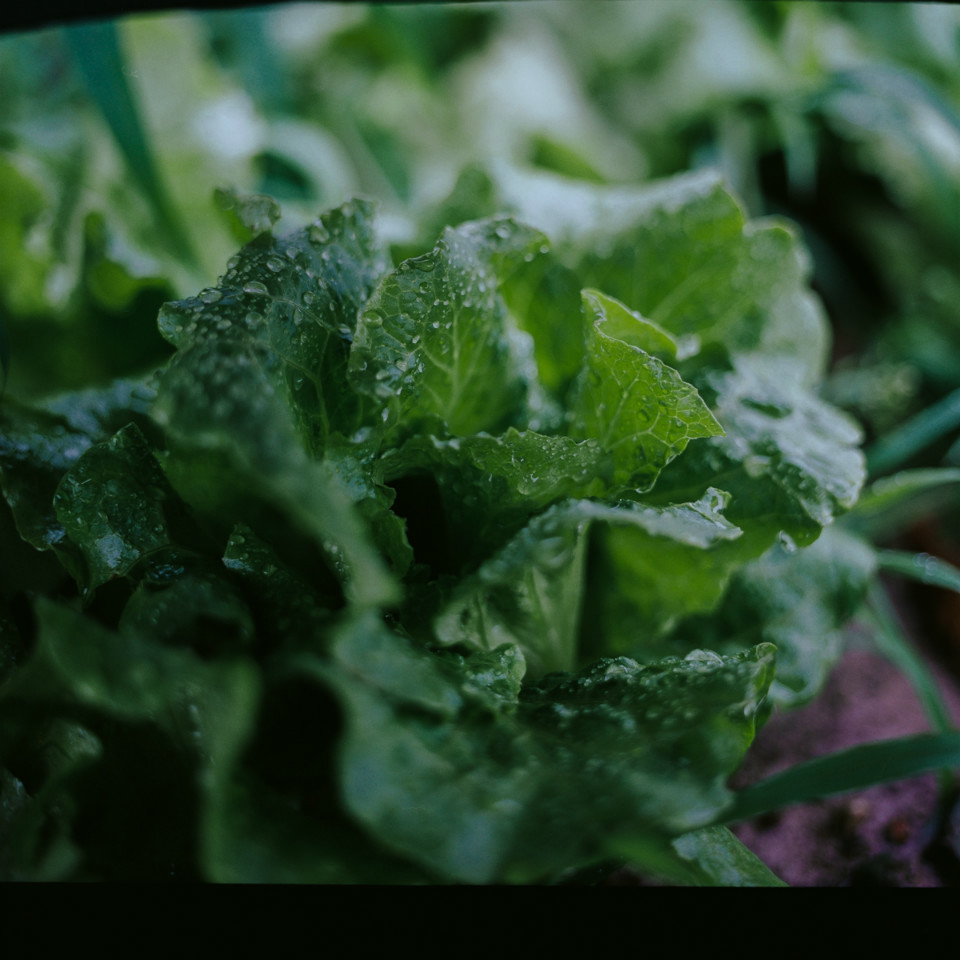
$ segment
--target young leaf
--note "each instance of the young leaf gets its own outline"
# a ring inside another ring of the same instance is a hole
[[[399,429],[404,437],[426,426],[432,433],[444,428],[457,437],[504,426],[527,389],[508,336],[506,307],[498,289],[502,281],[527,256],[531,257],[547,242],[540,233],[506,218],[496,218],[447,229],[431,253],[403,262],[398,270],[384,279],[361,313],[350,359],[350,373],[360,389],[386,406],[388,430]]]
[[[608,321],[609,300],[586,291],[583,296],[585,317],[588,327],[585,365],[575,387],[572,403],[571,434],[578,439],[596,438],[614,460],[614,483],[644,491],[652,487],[661,469],[685,449],[689,440],[720,435],[722,429],[692,386],[684,382],[676,371],[631,342],[618,338],[616,334],[623,331],[625,308],[618,304],[612,307],[614,322]],[[628,333],[632,342],[641,337],[642,326],[638,321],[636,330]],[[649,344],[656,334],[648,328],[641,338]],[[663,347],[662,339],[655,342]]]

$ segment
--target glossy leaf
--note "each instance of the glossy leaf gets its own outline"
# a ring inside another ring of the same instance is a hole
[[[507,310],[498,289],[503,277],[547,242],[541,233],[507,219],[490,219],[446,230],[432,253],[403,262],[396,272],[385,278],[360,315],[350,361],[350,372],[358,387],[387,406],[389,428],[401,421],[406,435],[425,425],[434,431],[440,424],[457,437],[504,426],[527,389],[506,322]]]
[[[644,491],[652,487],[661,469],[685,449],[689,441],[722,434],[722,429],[692,386],[684,382],[676,371],[638,346],[636,340],[663,348],[663,342],[650,327],[645,330],[638,321],[626,334],[631,340],[621,339],[625,320],[623,308],[589,293],[584,293],[584,311],[588,327],[585,366],[575,387],[571,408],[571,434],[579,439],[595,438],[614,459],[614,483]],[[613,322],[608,321],[608,309],[614,314]]]
[[[753,715],[772,675],[772,647],[730,661],[706,654],[643,668],[628,660],[601,661],[578,677],[555,674],[517,694],[519,661],[503,647],[484,658],[483,685],[496,676],[508,711],[476,699],[469,673],[444,677],[444,661],[414,649],[373,624],[359,622],[342,629],[334,652],[338,666],[328,677],[349,716],[348,730],[341,758],[347,807],[385,843],[434,869],[471,883],[499,877],[514,881],[547,876],[563,864],[587,861],[617,841],[601,839],[605,834],[633,838],[691,828],[728,803],[722,781],[753,737]],[[568,811],[574,806],[592,811],[580,830],[573,830]],[[690,767],[678,775],[674,760],[685,755]],[[437,721],[445,717],[448,733],[437,737]],[[411,670],[424,673],[413,686]]]

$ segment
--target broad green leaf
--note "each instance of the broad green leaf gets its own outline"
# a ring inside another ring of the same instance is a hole
[[[708,485],[719,486],[732,494],[727,516],[745,531],[756,556],[763,552],[782,531],[801,544],[812,542],[822,528],[853,506],[864,479],[864,459],[857,446],[862,434],[855,422],[802,387],[776,378],[773,372],[742,361],[729,372],[709,371],[693,378],[726,433],[693,445],[665,471],[652,494],[658,499],[694,498]]]
[[[244,195],[235,190],[226,188],[217,188],[214,195],[217,204],[223,213],[237,241],[244,244],[265,233],[270,233],[281,216],[280,205],[272,197],[258,194]]]
[[[346,367],[357,314],[388,264],[373,228],[373,205],[367,201],[353,200],[322,215],[306,229],[277,239],[265,232],[245,246],[230,262],[218,285],[188,299],[165,305],[158,320],[162,334],[180,350],[176,363],[206,367],[212,360],[201,351],[192,361],[189,348],[215,350],[235,366],[256,365],[270,390],[285,402],[306,448],[319,456],[333,431],[350,437],[362,423],[361,403],[346,382]],[[222,371],[222,388],[243,393],[247,385],[236,384]]]
[[[549,249],[521,267],[504,283],[503,292],[511,313],[520,328],[533,337],[535,361],[539,380],[544,388],[559,398],[563,396],[580,370],[583,362],[585,329],[582,318],[582,291],[579,277]]]
[[[595,656],[626,654],[645,662],[676,651],[664,644],[664,636],[684,616],[714,609],[732,572],[750,555],[741,529],[729,520],[730,496],[711,487],[695,502],[661,506],[634,504],[590,509],[597,521],[589,559],[580,653],[581,663]]]
[[[201,862],[205,881],[216,883],[278,884],[283,883],[323,884],[410,884],[437,883],[437,876],[380,847],[359,827],[340,811],[324,811],[322,817],[309,816],[295,809],[285,798],[274,793],[259,780],[242,774],[219,792],[206,817],[201,844]]]
[[[590,289],[581,292],[588,318],[592,318],[594,322],[602,321],[604,334],[631,345],[670,364],[675,364],[678,358],[679,342],[663,328],[598,290]]]
[[[661,469],[685,449],[690,440],[722,434],[722,429],[692,386],[684,382],[676,371],[634,344],[639,337],[649,344],[655,333],[651,330],[643,331],[640,322],[627,330],[630,342],[618,338],[626,325],[625,310],[619,305],[613,306],[613,323],[607,320],[608,301],[586,291],[584,295],[584,311],[588,328],[585,364],[575,387],[571,407],[571,434],[578,439],[594,438],[614,458],[614,483],[644,491],[652,487]]]
[[[186,501],[230,529],[238,519],[260,527],[273,523],[268,512],[279,509],[294,529],[304,531],[321,545],[350,595],[361,602],[379,602],[394,595],[394,587],[348,499],[327,467],[317,461],[332,433],[353,432],[362,420],[361,403],[345,381],[348,346],[356,313],[383,267],[383,256],[373,238],[370,205],[357,200],[325,214],[308,228],[281,240],[263,234],[237,255],[218,287],[203,292],[197,297],[166,306],[159,319],[162,332],[180,349],[159,377],[155,415],[169,438],[170,454],[163,464],[173,484]]]
[[[270,647],[309,646],[315,643],[318,634],[328,626],[332,610],[337,606],[337,597],[321,594],[316,587],[285,563],[273,548],[246,526],[238,524],[231,533],[223,554],[222,563],[235,577],[245,598],[255,615],[258,634]]]
[[[22,780],[0,764],[0,877],[5,881],[58,881],[74,876],[81,860],[80,852],[72,837],[71,814],[76,804],[70,794],[71,778],[88,766],[101,754],[101,745],[94,736],[78,724],[50,720],[37,726],[42,730],[32,759],[34,768],[43,767],[42,787],[36,787],[40,777],[34,772],[33,790],[28,792]]]
[[[76,549],[67,541],[63,524],[57,516],[53,501],[55,491],[64,474],[92,444],[102,441],[131,421],[149,429],[146,412],[153,397],[153,389],[139,381],[118,381],[108,387],[65,394],[32,407],[7,399],[0,408],[0,485],[13,513],[21,536],[39,550],[55,549],[72,572],[77,572]]]
[[[220,778],[227,776],[254,723],[258,680],[253,664],[238,657],[205,664],[189,651],[160,646],[137,634],[118,635],[72,610],[42,600],[37,606],[38,636],[30,658],[0,692],[0,757],[12,769],[36,754],[35,737],[51,723],[70,732],[68,763],[61,762],[63,732],[51,746],[56,767],[46,769],[39,795],[46,830],[63,821],[82,823],[82,829],[68,831],[79,855],[55,879],[157,879],[166,878],[174,860],[188,879],[194,876],[194,836],[208,796],[214,793]]]
[[[118,624],[119,631],[147,636],[157,643],[190,648],[203,658],[229,657],[252,652],[256,642],[254,621],[246,600],[224,574],[210,563],[181,550],[171,549],[153,554],[140,564],[134,575],[140,582],[125,605]]]
[[[445,876],[467,882],[537,880],[555,874],[572,863],[587,863],[644,838],[683,832],[710,821],[730,800],[723,784],[753,737],[755,713],[772,676],[773,651],[770,646],[730,660],[706,653],[644,667],[625,659],[601,661],[579,676],[555,674],[511,697],[513,661],[486,669],[497,674],[511,711],[476,710],[469,693],[475,673],[444,670],[430,652],[417,650],[370,618],[343,625],[334,648],[337,667],[328,672],[328,682],[346,709],[347,729],[340,753],[345,803],[352,814],[384,843]],[[402,681],[418,658],[430,679],[428,702]],[[359,654],[374,642],[377,657]]]
[[[802,705],[818,693],[842,650],[843,642],[840,629],[860,607],[876,570],[876,554],[869,545],[838,528],[830,527],[811,545],[800,550],[780,543],[734,572],[722,600],[710,615],[697,615],[683,622],[665,641],[664,650],[682,655],[688,648],[704,646],[725,653],[751,648],[762,641],[777,645],[777,673],[771,688],[771,700],[787,708]]]
[[[712,489],[697,503],[660,507],[626,504],[615,507],[585,500],[561,502],[533,519],[505,546],[458,585],[437,615],[434,628],[441,642],[488,650],[507,642],[516,644],[523,652],[533,677],[554,670],[574,670],[598,657],[625,653],[649,661],[665,653],[656,641],[685,613],[709,609],[718,601],[727,578],[740,559],[738,541],[742,532],[722,516],[727,495]]]
[[[696,334],[704,345],[714,344],[733,354],[753,354],[775,364],[780,378],[810,386],[823,375],[828,357],[828,327],[822,309],[807,287],[811,265],[792,224],[771,218],[748,223],[743,209],[714,170],[697,171],[639,187],[596,185],[497,163],[486,173],[491,183],[477,205],[491,207],[473,215],[505,209],[544,230],[561,260],[576,273],[583,287],[598,288],[676,336]]]
[[[561,504],[535,518],[472,575],[461,581],[436,617],[434,627],[437,638],[445,644],[490,651],[510,642],[522,651],[531,677],[558,670],[574,670],[578,663],[578,641],[583,594],[588,531],[592,522],[591,505]]]
[[[396,510],[396,491],[382,481],[381,470],[373,461],[374,457],[372,446],[343,443],[333,443],[325,451],[325,462],[354,505],[358,515],[365,523],[373,542],[397,578],[406,574],[414,560],[414,554],[408,538],[406,521]]]
[[[108,440],[94,445],[84,452],[60,480],[53,498],[57,519],[67,535],[83,556],[85,570],[80,582],[82,594],[87,597],[102,584],[128,574],[134,565],[143,558],[171,544],[170,515],[182,511],[182,505],[166,479],[142,432],[135,424],[129,424]]]
[[[581,492],[604,489],[610,473],[609,459],[593,439],[578,442],[568,437],[549,437],[530,431],[519,432],[512,427],[498,437],[483,433],[441,440],[431,436],[412,437],[400,448],[388,451],[377,464],[384,481],[402,491],[394,509],[406,515],[410,534],[430,532],[434,564],[454,572],[470,567],[504,544],[531,516],[552,503]]]
[[[159,646],[136,634],[119,635],[68,608],[44,600],[37,606],[38,638],[29,660],[4,689],[1,701],[68,711],[84,711],[129,723],[148,721],[159,725],[184,748],[212,757],[250,725],[245,721],[236,732],[231,730],[219,713],[234,695],[247,700],[256,688],[256,678],[250,662],[237,658],[206,664],[189,651]]]
[[[425,427],[433,432],[444,427],[457,437],[506,426],[524,397],[527,387],[507,322],[507,310],[498,288],[504,277],[547,242],[540,233],[506,218],[496,218],[447,229],[432,252],[403,262],[398,270],[384,279],[361,313],[350,358],[350,373],[359,388],[385,405],[387,429],[400,431],[402,438]]]

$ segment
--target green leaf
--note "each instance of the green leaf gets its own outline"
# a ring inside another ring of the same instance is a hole
[[[505,427],[525,395],[526,385],[507,323],[507,310],[498,288],[504,277],[546,243],[543,235],[503,217],[448,228],[430,254],[404,261],[396,271],[384,279],[361,313],[350,359],[350,372],[359,389],[386,406],[385,426],[406,436],[425,427],[435,433],[443,427],[456,437]]]
[[[205,811],[247,739],[255,719],[259,681],[252,662],[237,657],[205,663],[188,650],[162,647],[135,633],[116,634],[72,610],[44,600],[37,604],[38,635],[30,658],[0,690],[0,752],[14,771],[24,760],[36,770],[36,735],[53,721],[57,733],[51,749],[56,766],[41,772],[38,799],[42,816],[38,831],[65,826],[76,852],[52,879],[167,878],[173,859],[189,879],[193,874],[195,830],[202,836]],[[27,874],[30,879],[41,879],[45,870],[42,848]],[[66,763],[62,762],[65,726],[70,733]]]
[[[236,240],[244,245],[262,234],[271,232],[274,225],[281,217],[280,205],[272,197],[259,194],[244,195],[233,189],[220,187],[215,190],[214,199],[224,215]]]
[[[363,418],[363,403],[345,382],[348,345],[356,313],[383,267],[383,255],[373,239],[370,204],[355,200],[327,213],[303,231],[278,239],[265,235],[252,242],[233,260],[219,286],[164,308],[159,319],[161,330],[180,349],[159,377],[155,416],[166,432],[171,452],[163,464],[174,486],[187,502],[228,529],[241,519],[255,528],[276,522],[269,512],[278,509],[295,531],[304,531],[321,545],[353,600],[377,603],[395,597],[395,586],[369,543],[359,519],[328,468],[318,461],[330,437],[353,433]]]
[[[184,551],[169,549],[149,556],[135,572],[140,582],[125,605],[117,627],[123,633],[137,633],[165,645],[189,647],[206,660],[252,652],[255,645],[255,624],[246,600],[216,567]]]
[[[47,208],[48,198],[37,178],[20,169],[22,160],[4,151],[0,156],[0,201],[6,214],[0,221],[0,281],[3,287],[3,304],[14,314],[40,313],[49,303],[44,288],[49,261],[38,254],[36,240],[32,245],[27,242],[30,233]],[[7,364],[5,360],[3,366],[5,371]]]
[[[374,463],[373,445],[340,444],[336,443],[327,447],[325,462],[354,505],[359,516],[365,523],[373,542],[396,576],[401,577],[407,573],[414,560],[414,554],[408,538],[405,519],[395,510],[396,491],[384,482],[379,465]]]
[[[69,569],[76,572],[78,559],[75,548],[67,542],[65,529],[54,508],[54,494],[64,474],[92,444],[103,440],[131,421],[150,429],[146,412],[154,395],[152,388],[141,382],[124,380],[103,388],[61,395],[32,408],[8,398],[0,408],[0,485],[12,511],[21,536],[39,550],[55,549]]]
[[[960,390],[957,390],[932,405],[880,439],[867,452],[867,464],[872,476],[900,467],[935,441],[960,427]]]
[[[151,204],[158,221],[175,247],[188,262],[195,262],[196,258],[189,239],[170,200],[154,160],[154,154],[133,95],[127,83],[127,72],[116,25],[110,22],[93,22],[69,27],[65,31],[65,38],[95,102],[99,107],[127,162],[129,171],[140,184]]]
[[[567,437],[548,437],[532,431],[520,432],[511,427],[503,434],[495,437],[484,433],[441,440],[431,436],[412,437],[399,449],[389,450],[377,464],[385,483],[403,485],[405,499],[415,496],[420,487],[424,501],[420,506],[435,538],[442,540],[434,549],[437,563],[453,572],[470,567],[504,544],[532,515],[547,506],[571,495],[605,487],[604,478],[610,474],[609,461],[596,441],[590,439],[579,442]],[[403,500],[395,508],[409,512],[412,508]],[[439,512],[435,493],[439,489]]]
[[[882,550],[877,552],[877,562],[880,569],[912,579],[929,586],[940,587],[960,593],[960,569],[944,560],[925,553],[914,554],[902,551]]]
[[[710,487],[699,501],[659,507],[640,504],[623,505],[617,508],[595,507],[591,512],[599,522],[593,536],[583,621],[581,659],[604,655],[626,654],[645,661],[676,652],[661,640],[682,616],[711,610],[718,602],[731,573],[746,559],[743,531],[727,517],[730,495]]]
[[[560,503],[536,517],[497,553],[457,585],[437,615],[434,628],[441,642],[489,650],[504,642],[516,643],[525,655],[532,677],[553,670],[573,670],[597,657],[626,653],[648,661],[662,655],[656,641],[684,613],[707,609],[717,602],[737,556],[737,542],[742,532],[722,516],[726,495],[712,489],[700,502],[661,508],[629,503],[616,507],[583,500]]]
[[[960,768],[960,732],[951,731],[937,734],[925,734],[865,744],[799,764],[739,791],[734,807],[722,816],[722,822],[729,823],[750,819],[768,811],[796,804],[863,789],[876,784],[911,778],[940,768]]]
[[[129,424],[107,441],[94,445],[82,454],[61,479],[53,498],[57,518],[71,542],[79,548],[85,563],[85,571],[80,583],[82,594],[87,597],[98,587],[110,580],[125,576],[137,562],[171,543],[168,514],[182,507],[153,454],[142,432],[135,424]]]
[[[714,170],[701,170],[639,187],[592,185],[543,172],[525,171],[503,163],[491,165],[486,201],[492,208],[473,215],[505,209],[544,230],[561,260],[579,276],[581,286],[599,289],[678,337],[696,334],[704,346],[714,345],[731,354],[756,356],[776,365],[778,378],[811,386],[823,375],[828,357],[828,327],[822,309],[807,287],[811,263],[792,224],[774,218],[747,222],[743,209]]]
[[[673,840],[672,845],[677,857],[691,868],[695,877],[693,885],[735,887],[780,887],[787,886],[726,827],[714,826],[685,834]]]
[[[753,737],[755,711],[772,676],[773,648],[767,647],[727,661],[707,652],[645,668],[625,659],[599,662],[580,676],[554,674],[516,696],[518,661],[514,655],[497,664],[484,654],[484,670],[453,669],[450,661],[414,648],[370,618],[343,625],[334,649],[337,666],[327,677],[347,713],[347,732],[340,751],[345,801],[350,812],[384,843],[449,878],[470,882],[535,880],[555,874],[567,866],[614,855],[643,838],[685,831],[705,823],[729,802],[723,783]],[[494,709],[470,691],[479,679],[487,688],[496,676],[504,706]],[[404,679],[421,672],[416,688]]]
[[[865,477],[863,456],[857,446],[862,436],[859,427],[842,412],[826,404],[804,388],[775,377],[772,371],[738,361],[731,372],[709,371],[693,379],[726,432],[724,437],[716,437],[694,445],[665,471],[653,496],[662,498],[695,497],[710,484],[731,492],[728,518],[743,529],[759,556],[782,531],[802,545],[813,541],[821,529],[854,505]]]
[[[870,586],[865,612],[874,627],[873,640],[880,652],[906,676],[912,686],[932,728],[937,732],[946,732],[953,729],[950,710],[943,698],[938,683],[920,653],[916,650],[899,625],[892,605],[879,583],[875,583]],[[879,566],[884,567],[884,554],[889,552],[884,551],[877,555]]]
[[[860,607],[876,570],[876,554],[868,544],[833,526],[824,530],[817,542],[800,550],[781,543],[735,571],[716,610],[687,619],[663,642],[663,652],[682,654],[689,648],[704,646],[726,654],[750,648],[763,641],[777,645],[777,674],[771,688],[771,701],[792,708],[809,701],[821,688],[843,648],[841,628]]]
[[[662,468],[685,449],[690,440],[722,434],[722,429],[692,386],[684,382],[676,371],[635,344],[638,338],[649,344],[657,333],[651,328],[644,328],[639,321],[627,330],[630,342],[617,338],[627,324],[626,308],[619,304],[612,306],[614,321],[608,322],[609,300],[585,291],[583,299],[588,332],[585,365],[574,390],[570,431],[578,439],[596,438],[614,460],[614,483],[644,491],[652,487]],[[662,338],[654,342],[663,347]]]
[[[308,816],[293,808],[286,799],[269,790],[260,780],[240,774],[218,794],[207,815],[202,839],[201,860],[205,879],[214,883],[244,883],[367,884],[436,883],[436,876],[383,849],[340,811],[325,813],[322,819]]]
[[[333,431],[350,437],[363,422],[360,400],[347,385],[346,370],[357,314],[387,266],[386,256],[373,228],[373,204],[355,199],[322,215],[307,228],[284,237],[261,234],[232,259],[218,285],[188,299],[165,305],[158,320],[161,333],[180,350],[175,366],[204,367],[213,362],[210,353],[218,353],[235,368],[253,365],[265,383],[248,401],[262,403],[261,394],[275,395],[288,409],[306,449],[319,456]],[[232,383],[224,370],[220,393],[237,393],[233,405],[240,403],[248,384]],[[204,420],[218,420],[216,407]],[[161,392],[170,375],[161,376]]]
[[[245,598],[255,613],[258,636],[271,646],[286,647],[312,646],[329,625],[332,610],[337,606],[337,597],[321,594],[315,586],[284,562],[274,549],[246,526],[238,524],[231,533],[223,554],[222,563],[235,577]]]
[[[479,567],[476,573],[460,581],[436,617],[434,628],[437,638],[444,644],[491,651],[509,642],[522,650],[530,676],[537,677],[550,671],[575,669],[578,663],[578,643],[586,561],[587,533],[593,521],[590,504],[560,504],[530,521],[507,545]]]
[[[844,519],[844,523],[876,540],[889,538],[923,516],[946,506],[954,496],[953,485],[960,482],[960,469],[948,468],[931,468],[929,469],[905,470],[889,476],[879,478],[865,488],[852,512]]]
[[[627,343],[670,364],[675,364],[678,358],[679,342],[663,328],[598,290],[589,289],[582,292],[582,298],[587,315],[596,324],[602,323],[604,332],[607,336]]]

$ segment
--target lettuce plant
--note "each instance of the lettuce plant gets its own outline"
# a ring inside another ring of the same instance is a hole
[[[549,883],[606,860],[628,861],[677,883],[777,883],[722,824],[749,808],[726,785],[772,706],[799,704],[816,692],[838,650],[837,630],[860,603],[875,568],[875,552],[833,522],[855,504],[865,474],[858,426],[816,396],[829,345],[823,315],[807,284],[807,256],[786,221],[749,221],[717,175],[702,172],[639,188],[603,187],[506,170],[467,171],[450,203],[469,212],[395,265],[369,200],[351,199],[294,233],[274,234],[278,210],[263,197],[233,198],[233,211],[250,237],[215,285],[161,308],[158,329],[176,352],[152,375],[26,405],[8,397],[0,407],[0,480],[15,528],[0,528],[14,580],[0,613],[0,868],[7,877],[37,879],[197,878],[218,881]]]

